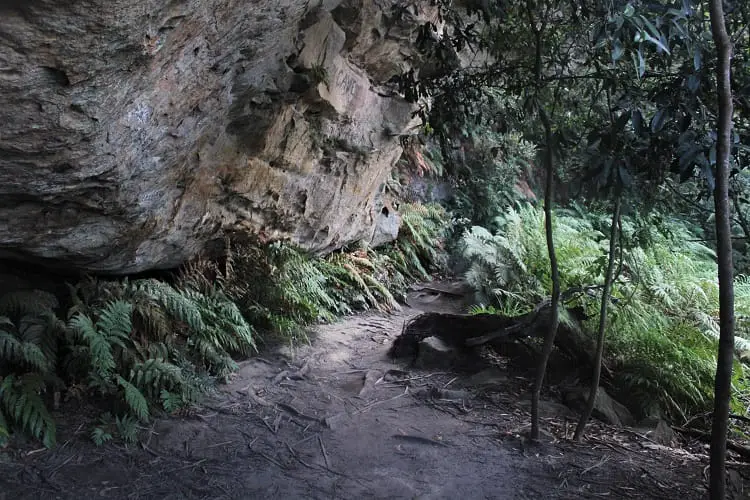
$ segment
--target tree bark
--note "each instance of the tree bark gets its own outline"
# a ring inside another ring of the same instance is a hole
[[[574,441],[580,441],[587,423],[590,417],[594,407],[598,391],[601,375],[601,371],[607,320],[608,308],[614,276],[617,242],[618,226],[620,217],[621,203],[621,196],[618,192],[615,202],[611,225],[610,240],[607,271],[605,278],[604,288],[601,301],[600,318],[598,329],[596,354],[594,361],[594,368],[589,397],[586,405],[582,413],[574,434]]]
[[[530,436],[531,440],[539,440],[539,400],[549,358],[553,348],[559,322],[560,280],[557,260],[553,238],[552,215],[552,205],[554,193],[554,168],[551,125],[545,111],[540,109],[540,117],[545,131],[546,151],[545,165],[546,169],[545,197],[544,206],[546,239],[551,268],[552,288],[549,328],[545,340],[538,366],[532,393],[531,410],[531,429]]]
[[[715,383],[715,395],[710,454],[710,498],[714,500],[723,500],[726,494],[725,465],[726,458],[728,423],[734,344],[734,310],[733,270],[728,187],[730,167],[730,151],[733,108],[731,90],[731,46],[725,22],[722,0],[710,0],[709,6],[712,33],[716,46],[717,53],[718,119],[718,133],[716,165],[716,180],[714,192],[720,308],[720,335]]]
[[[741,205],[739,200],[739,196],[736,192],[732,197],[733,203],[737,218],[737,220],[745,236],[746,244],[750,243],[750,224],[744,214],[743,214]]]

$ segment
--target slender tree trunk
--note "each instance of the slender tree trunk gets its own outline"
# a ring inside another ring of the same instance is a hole
[[[719,103],[716,181],[714,193],[717,247],[720,311],[720,335],[715,383],[715,396],[710,455],[710,499],[715,500],[723,500],[725,496],[725,464],[734,344],[734,310],[733,270],[728,187],[730,164],[731,133],[733,108],[730,77],[731,59],[731,46],[725,23],[722,0],[710,0],[709,6],[712,32],[717,50],[717,79]]]
[[[589,397],[586,405],[582,413],[574,434],[574,441],[580,441],[587,423],[590,417],[594,407],[600,381],[608,308],[614,276],[617,242],[618,225],[620,220],[621,200],[621,195],[618,193],[616,197],[611,224],[611,228],[607,270],[601,302],[600,317],[598,330],[596,354],[594,361],[594,369]]]
[[[545,217],[545,230],[551,269],[552,291],[550,312],[551,316],[549,330],[545,338],[542,354],[538,364],[536,376],[532,394],[531,411],[531,429],[530,438],[537,441],[539,437],[539,400],[549,358],[553,348],[559,322],[560,283],[558,266],[553,238],[552,217],[552,205],[554,193],[554,167],[551,125],[545,111],[540,109],[540,117],[544,128],[547,152],[545,160],[546,176],[544,209]]]

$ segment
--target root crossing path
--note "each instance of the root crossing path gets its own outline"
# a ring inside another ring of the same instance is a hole
[[[91,427],[80,415],[60,414],[59,446],[50,452],[32,449],[0,456],[0,499],[40,498],[51,499],[107,498],[112,499],[206,499],[285,498],[346,499],[363,498],[404,499],[675,498],[704,498],[706,455],[656,445],[630,431],[594,425],[582,444],[569,442],[575,418],[550,411],[543,423],[548,432],[540,444],[526,445],[522,436],[527,432],[529,379],[505,371],[501,364],[477,374],[418,369],[387,357],[387,350],[406,320],[423,311],[459,312],[462,306],[460,295],[428,287],[410,294],[409,306],[394,314],[369,313],[314,328],[309,346],[292,351],[280,348],[244,363],[235,378],[193,414],[158,421],[143,429],[137,445],[110,444],[96,448],[87,437]]]

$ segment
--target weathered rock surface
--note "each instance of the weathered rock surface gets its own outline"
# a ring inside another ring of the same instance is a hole
[[[224,231],[252,231],[269,238],[289,238],[314,251],[325,251],[359,239],[380,243],[396,236],[398,217],[382,193],[382,185],[401,152],[398,136],[415,124],[412,106],[383,88],[389,78],[420,61],[408,44],[418,20],[434,14],[396,0],[251,0],[80,0],[72,3],[55,0],[1,0],[0,11],[0,256],[37,260],[89,271],[127,273],[178,265]]]
[[[592,414],[596,418],[608,424],[619,426],[632,426],[636,423],[629,410],[622,404],[615,400],[608,394],[604,388],[599,387],[596,397]],[[581,411],[585,406],[589,392],[589,388],[581,387],[575,387],[566,391],[563,395],[564,403],[569,407],[577,411]]]

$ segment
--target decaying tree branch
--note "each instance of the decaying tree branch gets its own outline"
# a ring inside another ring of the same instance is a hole
[[[402,333],[394,341],[389,354],[393,357],[414,359],[418,356],[420,342],[429,337],[437,337],[446,344],[454,347],[470,349],[485,345],[500,347],[505,344],[527,338],[544,338],[549,331],[550,301],[545,300],[528,313],[520,316],[512,317],[490,314],[467,315],[443,313],[423,313],[405,324]],[[555,346],[581,366],[593,367],[596,351],[596,347],[591,335],[586,335],[581,326],[581,322],[585,317],[581,308],[565,309],[566,320],[559,325]],[[611,378],[611,371],[605,363],[602,368],[605,377]]]

